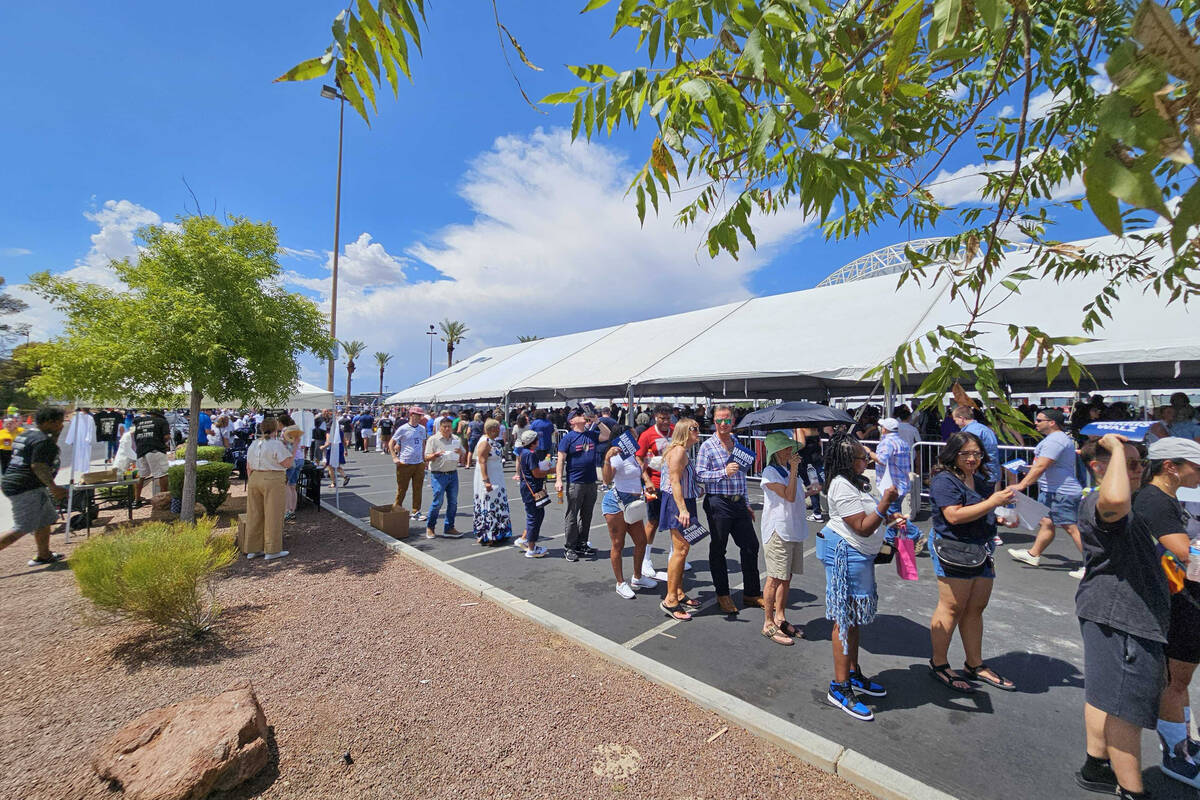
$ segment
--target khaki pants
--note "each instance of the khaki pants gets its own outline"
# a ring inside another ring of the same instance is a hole
[[[425,466],[425,462],[415,464],[396,463],[396,470],[397,490],[393,507],[402,508],[411,481],[413,496],[412,514],[419,513],[421,506]]]
[[[262,552],[268,554],[281,552],[283,540],[283,521],[286,498],[285,471],[257,470],[250,474],[248,485],[245,549],[249,553]]]

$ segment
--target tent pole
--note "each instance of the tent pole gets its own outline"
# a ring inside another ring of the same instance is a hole
[[[628,385],[627,396],[627,411],[625,423],[628,428],[632,429],[636,423],[636,417],[634,404],[635,396],[632,380]]]

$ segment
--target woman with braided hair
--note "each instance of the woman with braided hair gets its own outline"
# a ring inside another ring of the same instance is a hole
[[[834,623],[832,638],[835,678],[830,682],[827,700],[856,719],[873,720],[873,712],[857,698],[858,693],[878,697],[886,696],[886,689],[863,674],[859,662],[859,627],[873,621],[878,607],[873,563],[883,544],[889,505],[898,498],[895,487],[888,487],[878,499],[869,494],[869,480],[863,473],[871,463],[866,450],[851,434],[840,432],[833,435],[826,450],[825,470],[830,520],[818,535],[817,553],[826,570],[826,618]]]

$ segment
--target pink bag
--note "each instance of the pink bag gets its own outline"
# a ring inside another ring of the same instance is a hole
[[[914,541],[905,536],[901,535],[896,537],[894,545],[896,555],[895,564],[898,576],[903,580],[914,581],[918,580],[918,574]]]

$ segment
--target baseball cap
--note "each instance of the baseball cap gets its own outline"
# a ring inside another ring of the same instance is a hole
[[[578,417],[583,417],[587,415],[583,408],[577,406],[571,409],[568,415],[568,421],[572,420]]]
[[[423,408],[419,406],[410,406],[407,413],[410,415],[415,413],[424,415],[425,412]]]
[[[517,445],[526,448],[535,443],[539,437],[537,432],[532,430],[524,430],[517,440]]]
[[[1149,458],[1154,461],[1163,460],[1186,460],[1200,467],[1200,444],[1194,440],[1181,437],[1164,437],[1150,444],[1149,449]]]
[[[899,421],[892,417],[888,417],[881,420],[879,424],[882,429],[888,431],[898,431],[899,425]]]

